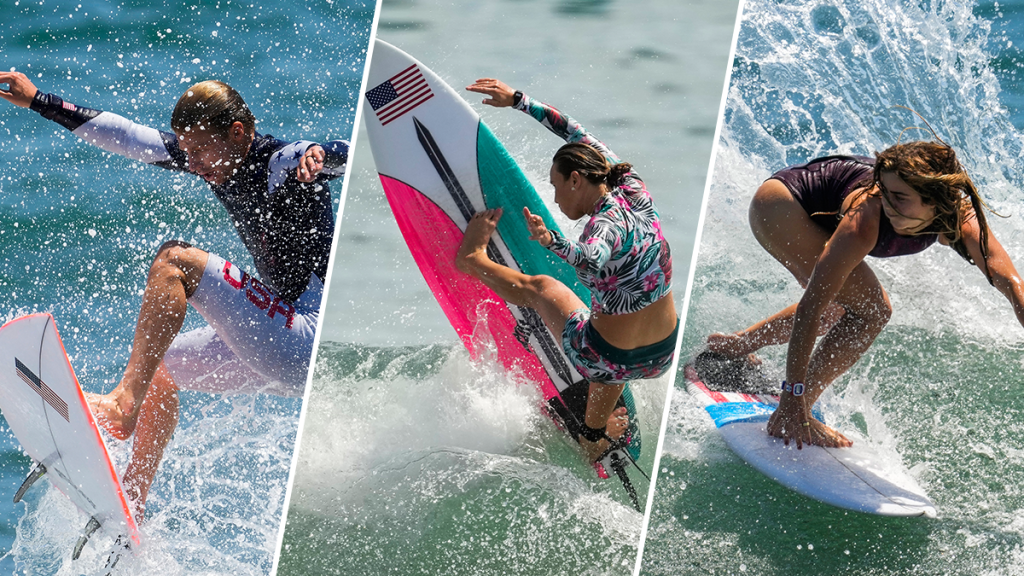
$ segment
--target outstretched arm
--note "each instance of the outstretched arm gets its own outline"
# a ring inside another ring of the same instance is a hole
[[[13,72],[0,73],[0,85],[8,84],[8,91],[0,90],[0,97],[16,105],[29,108],[66,128],[85,141],[109,152],[168,169],[187,171],[186,155],[180,149],[175,135],[138,124],[116,114],[79,106],[65,101],[56,95],[40,92],[24,74]]]
[[[988,256],[987,261],[982,255],[980,244],[980,229],[976,218],[970,216],[962,227],[962,235],[963,241],[973,261],[982,272],[991,278],[992,283],[1009,301],[1020,324],[1024,327],[1024,284],[1008,254],[991,232],[988,233]]]
[[[592,146],[601,152],[612,165],[622,162],[605,144],[591,134],[574,119],[564,114],[554,107],[533,99],[522,93],[518,93],[500,80],[489,78],[481,78],[465,89],[490,96],[482,103],[496,107],[514,107],[529,114],[552,132],[567,142],[580,142]]]
[[[31,102],[38,90],[30,80],[23,73],[17,72],[0,72],[0,85],[6,84],[9,88],[6,90],[0,89],[0,97],[18,106],[26,108],[30,106]]]

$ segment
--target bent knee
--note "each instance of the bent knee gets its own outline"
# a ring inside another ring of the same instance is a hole
[[[161,245],[149,269],[149,278],[168,276],[181,277],[185,279],[190,288],[188,294],[193,290],[204,270],[209,256],[208,253],[183,241],[168,241]]]
[[[534,276],[529,276],[525,282],[523,287],[528,290],[540,294],[549,293],[561,287],[562,285],[559,281],[548,275],[536,275]]]
[[[864,323],[867,330],[876,336],[888,323],[892,317],[893,309],[891,304],[888,299],[883,297],[883,298],[872,299],[861,306],[854,312]]]
[[[187,252],[193,248],[191,244],[178,240],[171,240],[163,243],[158,249],[155,257],[153,263],[155,265],[160,262],[176,262],[187,258]]]

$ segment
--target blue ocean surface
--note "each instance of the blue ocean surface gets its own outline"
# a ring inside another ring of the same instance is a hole
[[[168,130],[170,111],[187,86],[202,80],[221,79],[236,88],[254,111],[259,132],[293,140],[351,139],[356,102],[375,5],[371,0],[326,0],[297,4],[101,1],[62,3],[15,0],[0,3],[0,68],[25,72],[38,87],[80,105],[116,112],[142,124]],[[139,164],[89,146],[63,128],[30,111],[0,102],[0,316],[5,321],[29,312],[52,312],[83,389],[95,392],[108,391],[117,383],[127,360],[147,270],[158,246],[171,239],[185,240],[253,271],[253,266],[226,213],[200,178]],[[271,568],[302,400],[262,396],[217,396],[183,391],[181,421],[150,494],[141,546],[121,560],[116,573],[147,574],[266,574]],[[98,533],[78,561],[71,561],[71,548],[88,519],[44,481],[31,490],[24,504],[11,505],[11,497],[32,464],[0,422],[0,573],[65,574],[101,573],[115,535]],[[120,471],[126,465],[128,445],[107,439]],[[191,310],[184,329],[200,327],[204,321]],[[341,181],[331,186],[335,205],[340,205]]]
[[[1024,568],[1024,378],[1020,377],[1024,333],[1011,306],[980,271],[943,246],[935,245],[917,256],[867,260],[891,298],[895,314],[865,356],[826,393],[821,406],[829,423],[878,452],[880,465],[906,471],[926,490],[938,509],[938,519],[892,519],[835,509],[791,492],[751,468],[730,452],[704,411],[686,394],[681,376],[676,383],[643,559],[642,574],[862,574],[1020,574]],[[703,232],[682,348],[683,359],[699,351],[709,333],[738,331],[799,300],[802,288],[757,244],[748,227],[747,208],[755,189],[777,169],[830,153],[871,155],[900,141],[933,138],[932,133],[951,144],[991,208],[988,218],[993,233],[1020,269],[1024,264],[1024,222],[1022,212],[1024,121],[1024,2],[881,2],[750,0],[745,5]],[[760,351],[767,370],[782,378],[786,349],[781,345]]]

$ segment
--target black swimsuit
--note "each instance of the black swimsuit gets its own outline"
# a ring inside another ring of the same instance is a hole
[[[842,217],[841,210],[845,199],[863,182],[871,176],[874,162],[871,158],[859,156],[830,156],[812,160],[806,164],[790,166],[775,173],[771,178],[782,181],[815,223],[831,233],[835,232]],[[937,233],[924,233],[911,236],[899,235],[893,228],[890,221],[883,210],[881,214],[877,242],[868,255],[883,258],[919,253],[936,242]]]

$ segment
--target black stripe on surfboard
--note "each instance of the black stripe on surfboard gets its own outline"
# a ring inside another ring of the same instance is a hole
[[[430,132],[414,115],[413,120],[417,138],[438,174],[467,223],[477,211]],[[540,344],[543,354],[550,362],[559,379],[570,385],[573,380],[570,369],[562,354],[561,348],[554,340],[539,314],[531,308],[517,307]],[[488,240],[487,255],[498,264],[508,267],[508,265],[492,240]]]
[[[468,223],[476,211],[464,190],[428,129],[414,116],[413,120],[418,140],[421,144],[452,197],[455,201],[461,213]]]

